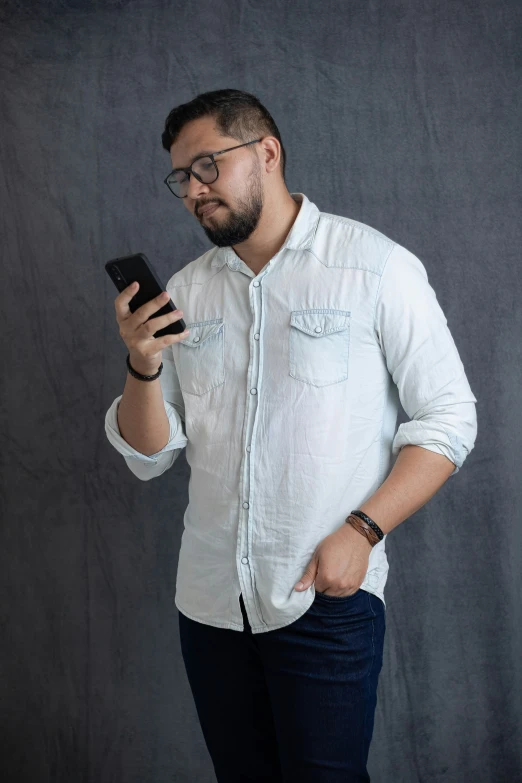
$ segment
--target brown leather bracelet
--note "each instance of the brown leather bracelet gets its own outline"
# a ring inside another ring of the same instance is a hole
[[[345,521],[353,527],[360,533],[365,536],[372,547],[379,542],[379,538],[374,530],[366,523],[357,516],[352,514],[350,514]]]

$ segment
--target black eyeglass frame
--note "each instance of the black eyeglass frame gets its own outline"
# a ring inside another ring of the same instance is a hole
[[[199,181],[203,184],[211,184],[216,181],[219,176],[219,170],[214,159],[216,155],[222,154],[228,151],[262,141],[262,138],[238,145],[210,154],[202,155],[195,159],[189,167],[173,169],[164,180],[164,182],[167,186],[170,192],[178,198],[186,198],[187,194],[184,196],[178,196],[171,188],[167,181],[175,172],[183,172],[188,175],[192,174]],[[210,183],[204,183],[200,176],[192,169],[192,166],[199,160],[207,157],[211,158],[217,173],[216,178]]]

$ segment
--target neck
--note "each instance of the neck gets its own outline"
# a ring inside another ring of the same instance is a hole
[[[260,220],[258,225],[247,241],[233,246],[233,250],[244,263],[257,274],[277,253],[284,243],[300,210],[301,203],[296,203],[286,188],[279,198],[271,198],[269,202],[265,202]]]

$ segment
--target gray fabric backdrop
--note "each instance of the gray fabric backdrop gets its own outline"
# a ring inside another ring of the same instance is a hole
[[[366,2],[250,0],[243,2],[77,2],[3,2],[0,10],[2,285],[0,624],[0,777],[11,783],[158,783],[215,780],[181,659],[173,598],[189,471],[184,454],[167,474],[149,483],[138,481],[105,439],[104,412],[126,383],[125,354],[113,311],[116,292],[102,265],[112,257],[143,250],[164,279],[211,247],[202,230],[162,184],[171,163],[159,140],[169,109],[203,91],[231,86],[255,93],[275,117],[288,153],[288,190],[304,192],[322,210],[364,221],[408,248],[422,260],[444,310],[478,403],[478,437],[473,453],[434,498],[388,537],[387,636],[369,767],[374,783],[515,783],[522,780],[521,465],[521,109],[520,98],[522,7],[519,1]]]

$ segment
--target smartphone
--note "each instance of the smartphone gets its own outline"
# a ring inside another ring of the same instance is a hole
[[[105,268],[120,293],[136,280],[139,284],[139,289],[129,302],[129,310],[134,313],[142,305],[160,295],[165,289],[151,263],[143,253],[139,253],[132,255],[112,259],[105,264]],[[186,328],[186,322],[181,318],[154,333],[155,338],[170,334],[177,334],[183,332]],[[150,316],[147,320],[165,315],[177,309],[170,298],[167,303]]]

